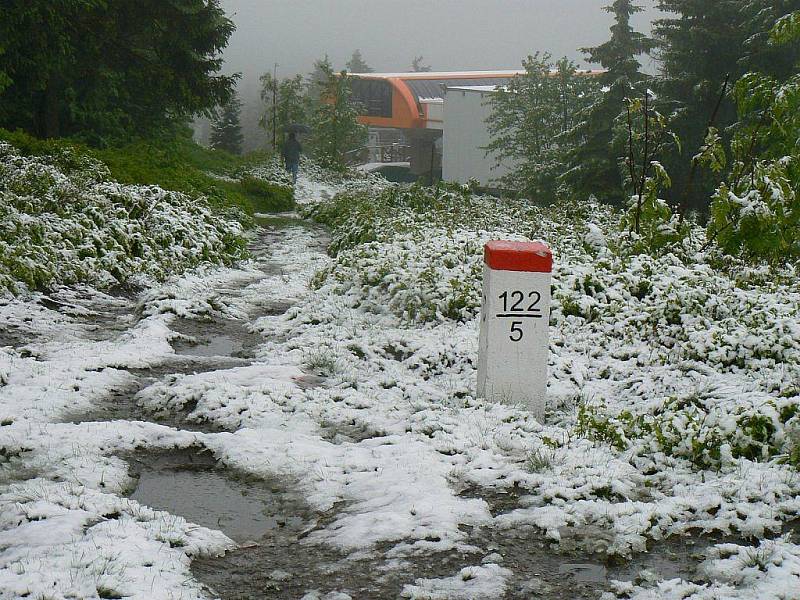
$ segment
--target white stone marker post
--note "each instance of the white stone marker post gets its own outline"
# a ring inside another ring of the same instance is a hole
[[[551,299],[552,253],[548,246],[540,242],[491,241],[485,245],[482,314],[480,332],[478,375],[478,396],[510,404],[522,404],[539,419],[543,418],[545,409],[549,344],[548,335]]]

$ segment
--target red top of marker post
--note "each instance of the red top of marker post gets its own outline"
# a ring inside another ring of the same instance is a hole
[[[552,252],[546,244],[539,242],[491,241],[485,245],[484,257],[486,265],[493,270],[524,272],[551,273],[553,262]]]

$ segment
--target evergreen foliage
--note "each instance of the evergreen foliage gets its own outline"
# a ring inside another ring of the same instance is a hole
[[[216,0],[122,0],[115,2],[100,0],[7,0],[3,3],[0,30],[0,127],[19,128],[41,137],[80,136],[94,144],[127,139],[136,134],[147,134],[197,113],[206,112],[227,101],[237,77],[217,74],[222,63],[220,54],[235,28]]]
[[[356,49],[353,53],[350,60],[346,64],[347,71],[351,73],[370,73],[374,71],[365,61],[362,56],[360,49]]]
[[[308,75],[307,86],[307,101],[311,107],[310,111],[314,111],[317,103],[319,102],[321,95],[321,91],[327,83],[330,73],[334,73],[334,67],[327,54],[323,58],[316,60],[314,63],[312,72]]]
[[[424,56],[415,56],[412,61],[411,72],[432,72],[432,67],[424,63]]]
[[[276,140],[276,150],[282,144],[287,128],[291,125],[297,123],[303,124],[306,120],[308,107],[305,95],[306,83],[301,75],[279,81],[274,78],[272,74],[266,73],[260,78],[262,86],[261,97],[266,109],[260,120],[260,125],[270,133],[270,144],[273,138]]]
[[[217,150],[221,150],[237,155],[242,153],[242,146],[244,139],[241,126],[241,112],[242,104],[237,95],[234,94],[228,102],[220,108],[212,124],[211,136],[210,141],[213,148]]]
[[[702,148],[710,126],[716,127],[724,136],[727,130],[736,120],[736,108],[726,89],[726,80],[735,81],[746,72],[745,51],[755,58],[759,44],[749,28],[755,26],[755,16],[748,13],[747,8],[765,7],[762,0],[757,3],[750,0],[660,0],[657,6],[669,16],[654,22],[654,34],[658,44],[658,57],[661,63],[661,73],[656,86],[663,109],[671,115],[671,127],[683,142],[688,155],[674,155],[663,159],[674,180],[675,204],[705,211],[708,205],[708,198],[720,179],[711,172],[697,177],[690,158]]]
[[[760,0],[746,0],[743,5],[744,22],[748,37],[744,45],[744,52],[739,64],[741,72],[757,72],[774,77],[778,80],[784,80],[796,73],[800,58],[800,44],[792,40],[792,28],[800,27],[800,21],[797,17],[800,12],[800,0],[774,0],[767,2]],[[771,37],[775,37],[780,43],[771,43]]]
[[[2,55],[6,53],[6,49],[2,41],[0,41],[0,95],[12,82],[12,81],[7,71],[7,66],[4,65],[4,61],[2,59]]]
[[[613,4],[603,8],[614,15],[615,22],[611,29],[611,37],[609,41],[597,47],[581,49],[587,56],[588,62],[600,64],[606,72],[596,77],[604,91],[581,115],[580,122],[569,135],[573,138],[574,148],[568,155],[570,169],[564,176],[564,180],[579,197],[595,196],[600,200],[620,204],[624,198],[619,161],[624,152],[623,148],[613,145],[613,124],[623,110],[625,98],[640,97],[644,92],[648,78],[641,73],[637,56],[652,50],[654,43],[642,34],[634,31],[630,24],[630,17],[643,9],[629,0],[616,0]]]
[[[318,64],[323,77],[317,84],[320,101],[316,104],[312,121],[312,146],[315,156],[323,166],[338,170],[345,170],[354,152],[364,146],[367,136],[367,128],[358,123],[359,109],[352,100],[351,78],[346,71],[336,74],[329,64]]]
[[[506,161],[517,164],[513,172],[498,181],[502,187],[524,193],[529,197],[541,200],[552,200],[556,195],[559,179],[569,152],[573,149],[574,140],[565,135],[576,127],[579,117],[598,95],[598,84],[592,78],[578,73],[575,64],[565,58],[554,64],[549,54],[536,53],[523,62],[525,74],[511,80],[507,86],[496,91],[491,98],[492,113],[487,121],[492,140],[486,150],[500,163]]]

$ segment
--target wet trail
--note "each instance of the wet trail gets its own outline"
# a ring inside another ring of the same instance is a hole
[[[257,318],[283,314],[292,306],[292,302],[271,300],[253,301],[251,293],[245,314],[240,318],[177,317],[169,324],[174,337],[170,343],[175,353],[150,368],[124,368],[135,378],[131,384],[122,389],[114,390],[97,404],[91,412],[69,415],[64,421],[75,423],[124,420],[153,422],[183,430],[214,434],[227,429],[211,423],[187,419],[193,408],[190,404],[179,412],[165,410],[153,411],[142,406],[137,394],[158,383],[170,383],[183,376],[227,370],[252,365],[255,359],[255,351],[265,338],[251,328]],[[111,340],[133,327],[142,316],[133,292],[117,290],[106,295],[81,297],[81,292],[66,289],[44,299],[43,304],[62,313],[82,328],[83,336],[94,341]],[[249,287],[261,285],[266,278],[280,275],[288,266],[272,257],[272,250],[282,245],[284,237],[294,228],[315,231],[315,249],[322,253],[327,243],[326,232],[294,217],[285,217],[278,220],[280,227],[274,227],[268,218],[250,245],[254,268],[252,276],[215,289],[220,305],[241,302]]]
[[[465,567],[493,563],[512,571],[504,598],[514,599],[568,600],[599,597],[615,579],[636,581],[643,569],[656,578],[693,577],[698,563],[697,553],[712,542],[708,539],[665,541],[628,563],[609,563],[601,552],[590,552],[592,531],[577,532],[573,549],[556,548],[538,532],[525,529],[505,530],[463,527],[469,541],[464,550],[397,557],[392,554],[395,544],[380,544],[366,552],[347,555],[331,547],[309,542],[309,534],[329,526],[344,507],[336,504],[327,514],[311,510],[294,481],[257,479],[221,465],[200,442],[194,449],[168,452],[139,452],[125,458],[137,483],[130,496],[142,504],[185,517],[188,521],[222,531],[240,545],[222,557],[194,559],[192,571],[210,596],[229,600],[251,598],[322,598],[338,592],[356,600],[399,598],[404,587],[421,578],[449,578]],[[249,303],[242,318],[215,319],[177,318],[172,321],[174,356],[149,369],[130,369],[132,384],[107,396],[90,414],[70,415],[66,422],[81,423],[100,421],[147,421],[193,432],[225,435],[226,428],[193,417],[191,403],[180,410],[148,410],[139,402],[139,394],[150,386],[178,381],[181,376],[244,367],[257,362],[257,348],[269,334],[255,333],[252,325],[258,318],[288,311],[292,303],[266,300]],[[77,291],[72,297],[51,298],[52,306],[86,322],[91,339],[110,339],[135,324],[137,317],[130,294],[108,295],[90,306]],[[294,227],[310,228],[307,223],[283,218],[279,223],[267,223],[251,245],[256,267],[253,277],[214,290],[224,303],[241,303],[243,291],[292,267],[273,257],[273,250]],[[518,496],[493,494],[473,488],[462,495],[486,499],[494,516],[518,508]],[[326,438],[358,442],[357,431],[325,431]],[[323,254],[327,239],[324,231],[312,228],[316,250]],[[307,385],[318,383],[310,373]]]

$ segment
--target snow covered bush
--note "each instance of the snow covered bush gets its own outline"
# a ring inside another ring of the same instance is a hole
[[[320,282],[330,275],[337,281],[342,295],[350,288],[364,291],[363,303],[379,312],[387,310],[407,320],[424,322],[445,319],[468,321],[476,316],[480,303],[480,288],[476,283],[481,277],[483,244],[515,225],[534,236],[541,209],[522,203],[500,203],[492,198],[473,195],[465,186],[444,186],[434,189],[418,187],[391,186],[376,190],[366,185],[364,189],[338,195],[334,200],[307,209],[307,214],[334,229],[330,250],[337,258],[336,264],[317,278]]]
[[[800,258],[800,199],[789,175],[789,169],[798,158],[788,156],[778,161],[757,161],[751,165],[738,163],[736,169],[738,173],[730,183],[723,183],[717,191],[713,200],[710,234],[727,254],[740,255],[753,259],[762,259],[772,262]],[[740,171],[751,169],[749,175]]]
[[[642,406],[614,411],[600,404],[582,405],[578,411],[578,433],[596,440],[607,442],[622,450],[632,446],[643,453],[662,452],[670,456],[686,458],[699,468],[718,468],[722,463],[743,457],[755,461],[767,461],[780,455],[799,467],[792,440],[787,434],[799,422],[800,397],[775,399],[762,394],[751,394],[743,398],[734,399],[710,390],[699,390],[695,393],[682,397],[670,397]]]
[[[219,218],[204,201],[156,187],[122,185],[111,180],[104,165],[68,150],[49,158],[24,157],[8,144],[0,143],[0,290],[20,291],[24,288],[44,288],[55,285],[83,282],[106,286],[124,282],[136,274],[159,278],[205,263],[227,263],[244,256],[245,250],[241,227],[237,222]]]
[[[663,191],[672,187],[672,181],[666,169],[656,158],[667,154],[674,149],[680,149],[680,143],[677,137],[669,128],[667,118],[655,109],[652,95],[649,90],[643,93],[641,98],[625,98],[625,111],[614,121],[614,143],[618,148],[626,147],[626,157],[619,159],[624,189],[630,194],[627,208],[619,224],[624,233],[620,239],[619,250],[627,254],[641,254],[660,255],[683,250],[682,243],[690,231],[690,227],[678,216],[660,196]]]
[[[674,214],[666,201],[659,197],[662,190],[671,187],[671,180],[665,169],[660,163],[653,161],[651,166],[653,175],[646,177],[640,195],[632,196],[620,224],[623,231],[620,241],[619,249],[629,254],[642,254],[659,255],[668,252],[679,252],[683,249],[682,244],[690,232],[689,225],[681,222],[678,215]]]
[[[275,158],[267,162],[240,170],[236,175],[241,179],[257,179],[278,186],[287,188],[291,188],[292,184],[292,177],[284,167],[279,158]]]
[[[784,82],[760,73],[749,73],[738,81],[734,91],[740,116],[731,146],[732,166],[728,180],[719,187],[712,201],[712,219],[709,225],[709,239],[715,239],[723,251],[732,255],[741,255],[750,260],[778,263],[800,260],[800,147],[797,142],[800,129],[800,75],[795,75]],[[776,43],[797,42],[800,37],[796,27],[799,18],[796,13],[780,20],[773,34]]]
[[[528,203],[478,196],[465,187],[444,185],[437,189],[395,186],[376,189],[366,185],[304,209],[309,215],[333,228],[330,250],[335,262],[315,277],[315,285],[334,291],[353,309],[394,316],[407,324],[472,323],[480,314],[483,243],[491,239],[545,239],[556,255],[553,288],[551,369],[573,382],[592,378],[599,385],[621,385],[638,372],[655,373],[653,381],[621,396],[595,396],[579,404],[573,429],[577,434],[619,449],[650,455],[658,453],[687,460],[695,468],[717,468],[723,461],[743,458],[754,460],[786,459],[797,463],[797,441],[800,368],[800,299],[793,269],[757,271],[728,260],[727,271],[719,268],[717,254],[701,252],[702,231],[687,223],[680,255],[631,251],[630,216],[596,204],[562,203],[545,209]],[[732,394],[727,387],[697,388],[670,374],[679,364],[690,381],[695,372],[708,372],[737,381],[747,374],[746,392]],[[575,367],[559,362],[583,342],[589,355],[598,357],[591,372],[576,380]]]

